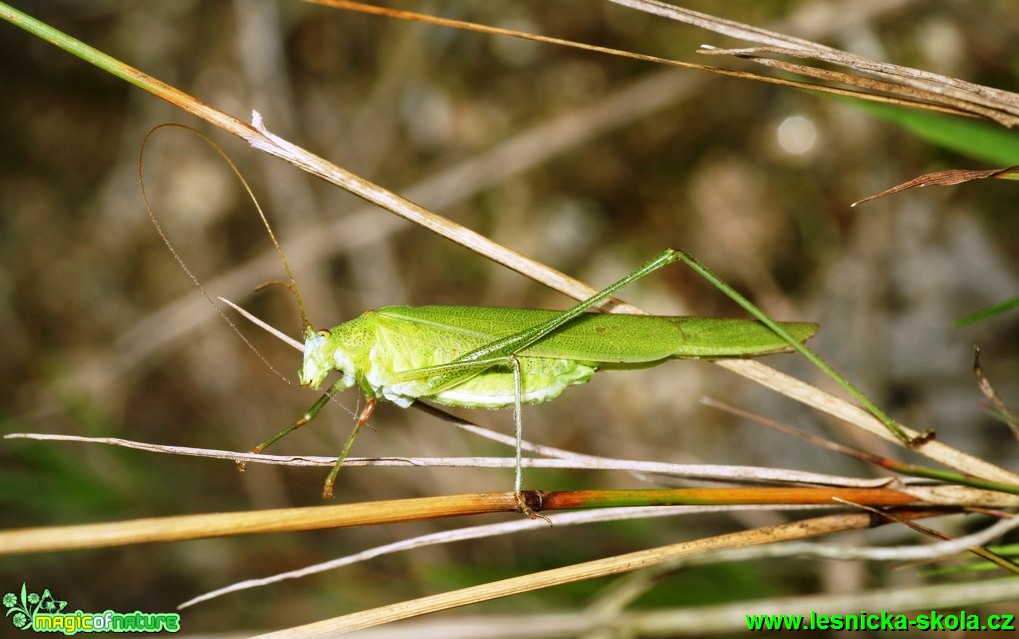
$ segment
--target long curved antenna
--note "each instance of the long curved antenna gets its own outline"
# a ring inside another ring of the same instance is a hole
[[[174,247],[155,214],[148,197],[143,174],[144,151],[151,136],[158,130],[164,127],[178,127],[189,131],[201,137],[220,153],[241,181],[266,224],[268,223],[251,190],[235,165],[218,145],[200,132],[188,126],[174,123],[164,123],[152,128],[144,138],[139,152],[138,173],[141,192],[146,209],[151,221],[162,240],[183,270],[224,320],[252,352],[274,373],[290,385],[294,385],[293,381],[273,366],[243,334],[217,303],[212,298]],[[283,261],[291,282],[291,290],[297,298],[305,328],[310,326],[305,313],[302,301],[298,292],[289,268],[274,235],[272,238]]]
[[[139,155],[139,177],[143,198],[150,217],[158,232],[178,262],[200,289],[201,285],[172,246],[158,221],[148,201],[142,173],[142,165],[145,147],[150,137],[158,130],[165,127],[177,127],[197,135],[216,150],[238,178],[254,205],[280,258],[287,276],[286,287],[293,295],[298,305],[302,326],[302,333],[307,333],[312,327],[307,315],[293,272],[267,217],[248,183],[236,165],[222,148],[206,135],[189,126],[176,123],[164,123],[153,128],[146,135],[142,143]]]

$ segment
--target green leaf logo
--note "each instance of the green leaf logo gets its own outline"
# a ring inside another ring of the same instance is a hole
[[[20,595],[10,592],[3,595],[2,602],[7,609],[5,616],[12,617],[11,621],[18,629],[27,629],[32,627],[32,621],[37,613],[60,613],[68,603],[57,599],[47,589],[41,594],[27,592],[27,587],[24,582],[20,591]]]

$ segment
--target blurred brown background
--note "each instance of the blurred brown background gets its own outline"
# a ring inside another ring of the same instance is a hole
[[[1015,441],[983,408],[970,371],[972,344],[983,346],[986,372],[1016,401],[1016,313],[961,330],[951,320],[1016,294],[1019,249],[1013,184],[995,181],[910,192],[852,210],[850,202],[926,171],[984,165],[940,149],[847,105],[802,92],[554,47],[342,12],[285,0],[48,2],[13,3],[90,44],[245,120],[257,108],[272,131],[523,253],[601,287],[669,245],[693,253],[779,318],[821,322],[815,346],[898,419],[1000,464],[1014,463]],[[224,145],[249,179],[288,251],[313,322],[327,327],[379,305],[443,303],[563,308],[569,300],[259,153],[6,23],[0,26],[0,167],[0,431],[115,436],[157,443],[245,450],[299,416],[315,396],[278,379],[233,335],[181,272],[146,217],[136,179],[139,145],[148,129],[167,120],[196,126]],[[867,476],[875,471],[705,408],[696,401],[704,393],[875,451],[885,448],[704,362],[679,362],[641,373],[606,374],[524,414],[527,438],[585,453],[664,461],[764,465]],[[185,614],[185,630],[277,628],[540,568],[781,520],[778,513],[555,529],[398,555],[198,606]],[[96,446],[5,440],[0,448],[0,498],[5,528],[318,503],[324,470],[253,467],[241,475],[232,463],[161,456]],[[203,591],[461,523],[450,521],[376,529],[242,538],[0,559],[0,591],[48,588],[80,610],[167,610]],[[882,59],[1016,91],[1019,6],[1012,2],[740,2],[683,4]],[[236,300],[289,333],[298,334],[297,309],[282,289],[251,290],[282,273],[250,203],[225,164],[196,137],[170,130],[157,133],[144,164],[152,201],[175,246],[212,293]],[[731,40],[596,0],[435,2],[399,2],[403,8],[696,62],[751,68],[746,63],[697,57],[699,44],[734,45]],[[678,605],[759,596],[864,588],[919,580],[916,571],[789,561],[692,570],[665,581],[640,604]],[[512,452],[411,411],[382,406],[353,451],[358,455],[508,455]],[[340,476],[339,500],[356,501],[511,488],[509,470],[346,469]],[[675,266],[629,288],[622,297],[654,313],[740,316],[740,312],[697,276]],[[350,430],[350,416],[332,406],[317,424],[279,443],[278,452],[334,454]],[[488,604],[473,613],[578,609],[604,581]],[[647,486],[623,474],[528,472],[525,482],[540,488]],[[298,354],[255,329],[241,326],[263,354],[288,376],[299,366]],[[823,385],[808,367],[786,355],[768,362]],[[468,416],[509,433],[509,415],[478,410]],[[352,411],[358,398],[350,391],[340,398]]]

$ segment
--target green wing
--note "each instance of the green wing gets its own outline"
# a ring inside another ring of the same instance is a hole
[[[635,364],[652,362],[668,358],[708,358],[747,357],[788,350],[788,345],[765,326],[754,320],[675,317],[588,313],[522,352],[522,356],[577,360],[599,364]],[[448,348],[452,343],[469,350],[540,324],[554,317],[558,312],[549,310],[461,306],[391,306],[376,311],[383,318],[421,330],[415,331],[415,341],[429,342],[436,348]],[[811,323],[781,323],[797,340],[806,340],[816,332],[817,326]]]
[[[665,317],[661,318],[673,323],[682,331],[684,339],[672,356],[678,358],[744,358],[792,350],[788,343],[757,320],[689,317]],[[780,326],[799,342],[804,342],[813,336],[818,329],[818,324],[807,322],[777,322]]]

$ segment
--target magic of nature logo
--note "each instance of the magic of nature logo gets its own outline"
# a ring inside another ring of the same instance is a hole
[[[176,613],[148,613],[137,611],[129,613],[120,613],[110,610],[99,612],[84,612],[80,609],[73,612],[64,612],[68,602],[56,598],[48,588],[40,594],[28,591],[24,582],[19,593],[9,592],[3,595],[2,602],[7,609],[6,615],[17,629],[39,632],[61,632],[67,636],[82,632],[177,632],[180,628],[180,616]]]

